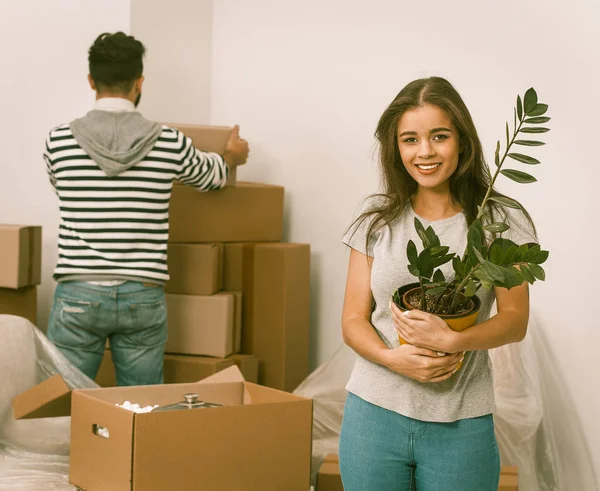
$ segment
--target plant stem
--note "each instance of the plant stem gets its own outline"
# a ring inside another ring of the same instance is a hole
[[[496,171],[488,187],[486,194],[482,203],[476,219],[480,219],[483,214],[488,200],[491,194],[494,185],[497,178],[500,173],[503,164],[523,124],[525,117],[525,113],[520,121],[518,128],[515,128],[512,138],[506,149],[502,158],[500,161]]]
[[[426,295],[425,286],[422,280],[420,279],[421,288],[422,300],[421,310],[424,312],[426,312]]]
[[[454,309],[456,308],[456,304],[458,299],[458,296],[462,289],[466,286],[473,275],[477,270],[481,266],[478,264],[473,267],[461,282],[454,292],[454,293],[449,313],[454,313]]]
[[[525,120],[525,114],[524,112],[521,119],[520,117],[518,127],[515,127],[512,138],[506,148],[501,160],[500,160],[495,173],[490,182],[487,191],[481,204],[476,219],[477,220],[481,219],[497,178],[499,175],[503,164]],[[478,265],[471,269],[471,271],[465,277],[455,291],[451,305],[450,312],[452,313],[456,305],[459,292],[463,289],[478,266]],[[463,256],[464,258],[466,256],[468,249],[468,240]]]

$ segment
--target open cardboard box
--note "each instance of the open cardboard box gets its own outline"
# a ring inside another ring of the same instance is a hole
[[[70,482],[82,490],[91,491],[195,491],[201,489],[207,491],[305,491],[309,488],[312,438],[312,400],[245,382],[237,366],[233,366],[200,382],[184,384],[71,390],[58,374],[13,399],[13,412],[16,419],[40,418],[71,415],[71,435]],[[224,407],[145,413],[134,413],[115,405],[126,400],[144,405],[165,405],[180,401],[189,392],[198,393],[201,400],[219,403]],[[108,438],[100,436],[99,428],[108,430]]]

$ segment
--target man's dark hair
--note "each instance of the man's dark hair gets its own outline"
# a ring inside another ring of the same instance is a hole
[[[145,52],[144,45],[133,37],[122,32],[112,33],[103,33],[97,38],[89,50],[89,71],[98,91],[106,91],[127,93],[132,89],[134,82],[143,74],[143,59]]]

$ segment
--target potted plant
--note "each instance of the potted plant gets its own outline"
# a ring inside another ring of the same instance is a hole
[[[477,294],[481,287],[490,289],[494,286],[510,289],[526,281],[531,284],[545,279],[545,273],[541,265],[550,255],[537,244],[517,244],[510,240],[496,236],[511,228],[506,223],[493,221],[487,205],[491,200],[507,208],[522,209],[518,202],[494,192],[493,187],[500,174],[518,183],[531,183],[537,181],[534,177],[520,170],[503,168],[507,157],[526,165],[538,165],[540,161],[524,154],[510,152],[513,145],[532,147],[544,145],[542,141],[516,138],[521,134],[542,134],[548,132],[548,128],[540,126],[551,119],[544,116],[549,106],[538,102],[536,91],[532,88],[525,93],[524,97],[518,96],[514,116],[514,125],[512,137],[506,122],[506,150],[500,159],[501,141],[497,142],[495,157],[496,170],[491,180],[486,194],[478,207],[478,215],[468,229],[467,246],[462,256],[449,252],[449,248],[440,244],[440,240],[431,226],[427,228],[415,217],[415,227],[424,248],[419,254],[413,240],[407,243],[408,270],[419,281],[399,287],[393,294],[393,301],[402,311],[417,309],[437,315],[446,321],[452,330],[461,331],[475,324],[481,304]],[[447,280],[439,267],[451,261],[454,272],[454,278]],[[405,344],[404,340],[400,337],[400,343]]]

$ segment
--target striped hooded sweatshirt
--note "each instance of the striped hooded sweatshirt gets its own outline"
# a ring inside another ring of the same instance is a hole
[[[223,188],[227,179],[229,169],[220,155],[198,151],[189,139],[179,131],[150,121],[134,110],[134,105],[127,100],[106,98],[97,101],[95,109],[82,118],[53,129],[48,136],[44,153],[48,174],[59,200],[60,216],[58,243],[58,259],[54,274],[56,281],[88,281],[127,280],[151,282],[161,284],[169,279],[167,268],[167,245],[169,233],[169,203],[174,181],[194,186],[199,192]]]

